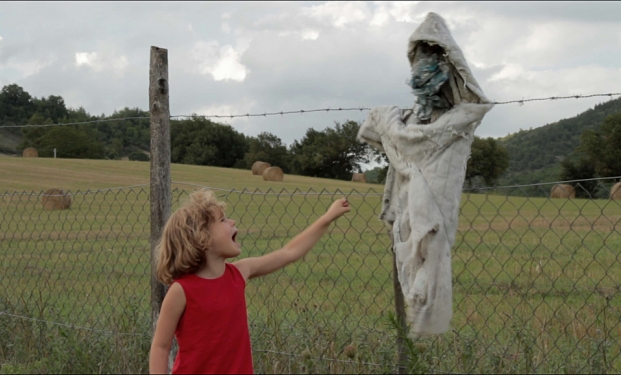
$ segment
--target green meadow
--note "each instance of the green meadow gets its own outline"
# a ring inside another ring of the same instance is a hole
[[[1,158],[0,163],[0,352],[0,373],[99,372],[148,372],[147,358],[150,340],[149,162]],[[453,256],[454,313],[451,330],[443,335],[406,342],[407,361],[401,364],[407,372],[510,373],[616,373],[621,372],[621,355],[618,343],[621,332],[619,252],[621,248],[621,204],[608,200],[557,200],[486,194],[464,194]],[[347,195],[353,211],[337,221],[306,258],[278,272],[247,283],[247,303],[256,372],[396,373],[398,328],[390,318],[395,312],[390,241],[387,228],[378,219],[384,186],[287,175],[282,183],[267,182],[250,171],[172,164],[173,210],[198,186],[215,187],[218,196],[227,203],[227,215],[236,221],[243,252],[241,257],[260,255],[279,248],[322,214],[334,199]],[[72,204],[69,210],[45,211],[41,206],[42,191],[56,187],[71,193]]]

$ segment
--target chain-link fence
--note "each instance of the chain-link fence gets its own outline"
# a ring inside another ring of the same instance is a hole
[[[577,199],[555,199],[523,196],[526,189],[539,189],[549,196],[552,184],[545,184],[463,192],[457,240],[453,249],[454,314],[451,332],[403,344],[407,360],[399,364],[390,243],[387,227],[377,219],[381,206],[382,190],[366,189],[348,191],[278,190],[216,190],[228,206],[227,215],[236,221],[244,257],[260,255],[279,248],[325,212],[334,199],[346,195],[353,211],[338,220],[306,258],[273,274],[247,283],[249,319],[256,371],[270,373],[316,372],[345,373],[436,372],[440,373],[521,372],[543,373],[556,372],[621,372],[620,346],[621,318],[619,253],[621,249],[621,201],[608,199],[613,180],[591,180],[598,194],[583,198],[584,182],[576,185]],[[0,372],[147,372],[150,337],[150,291],[149,194],[148,185],[106,190],[44,193],[32,192],[7,192],[2,195],[0,227]],[[195,187],[185,184],[173,184],[173,210]]]

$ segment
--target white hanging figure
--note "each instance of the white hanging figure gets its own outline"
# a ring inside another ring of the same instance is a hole
[[[398,274],[406,305],[406,320],[410,328],[410,337],[426,334],[440,334],[448,331],[452,314],[451,250],[457,230],[461,193],[474,132],[484,116],[493,106],[483,93],[473,76],[460,49],[453,39],[443,19],[435,13],[430,13],[409,39],[408,54],[413,76],[411,82],[417,101],[413,109],[404,111],[395,106],[383,106],[372,109],[358,133],[358,139],[386,153],[390,163],[386,179],[383,208],[380,216],[392,229]]]

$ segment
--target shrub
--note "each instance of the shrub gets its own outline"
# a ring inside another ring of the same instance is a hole
[[[150,159],[148,155],[141,151],[134,151],[128,155],[129,160],[134,161],[150,161]]]

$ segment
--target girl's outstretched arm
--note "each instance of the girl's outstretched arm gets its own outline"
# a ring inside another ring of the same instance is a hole
[[[328,211],[302,232],[295,237],[283,247],[283,248],[259,257],[246,258],[233,263],[238,269],[246,280],[256,277],[263,276],[279,269],[305,256],[310,250],[327,231],[330,224],[335,220],[347,212],[352,211],[346,199],[342,198],[335,201],[328,210]]]
[[[178,322],[186,306],[186,299],[182,286],[177,283],[173,283],[166,294],[162,304],[150,350],[149,361],[149,370],[150,374],[168,374],[168,357]]]

